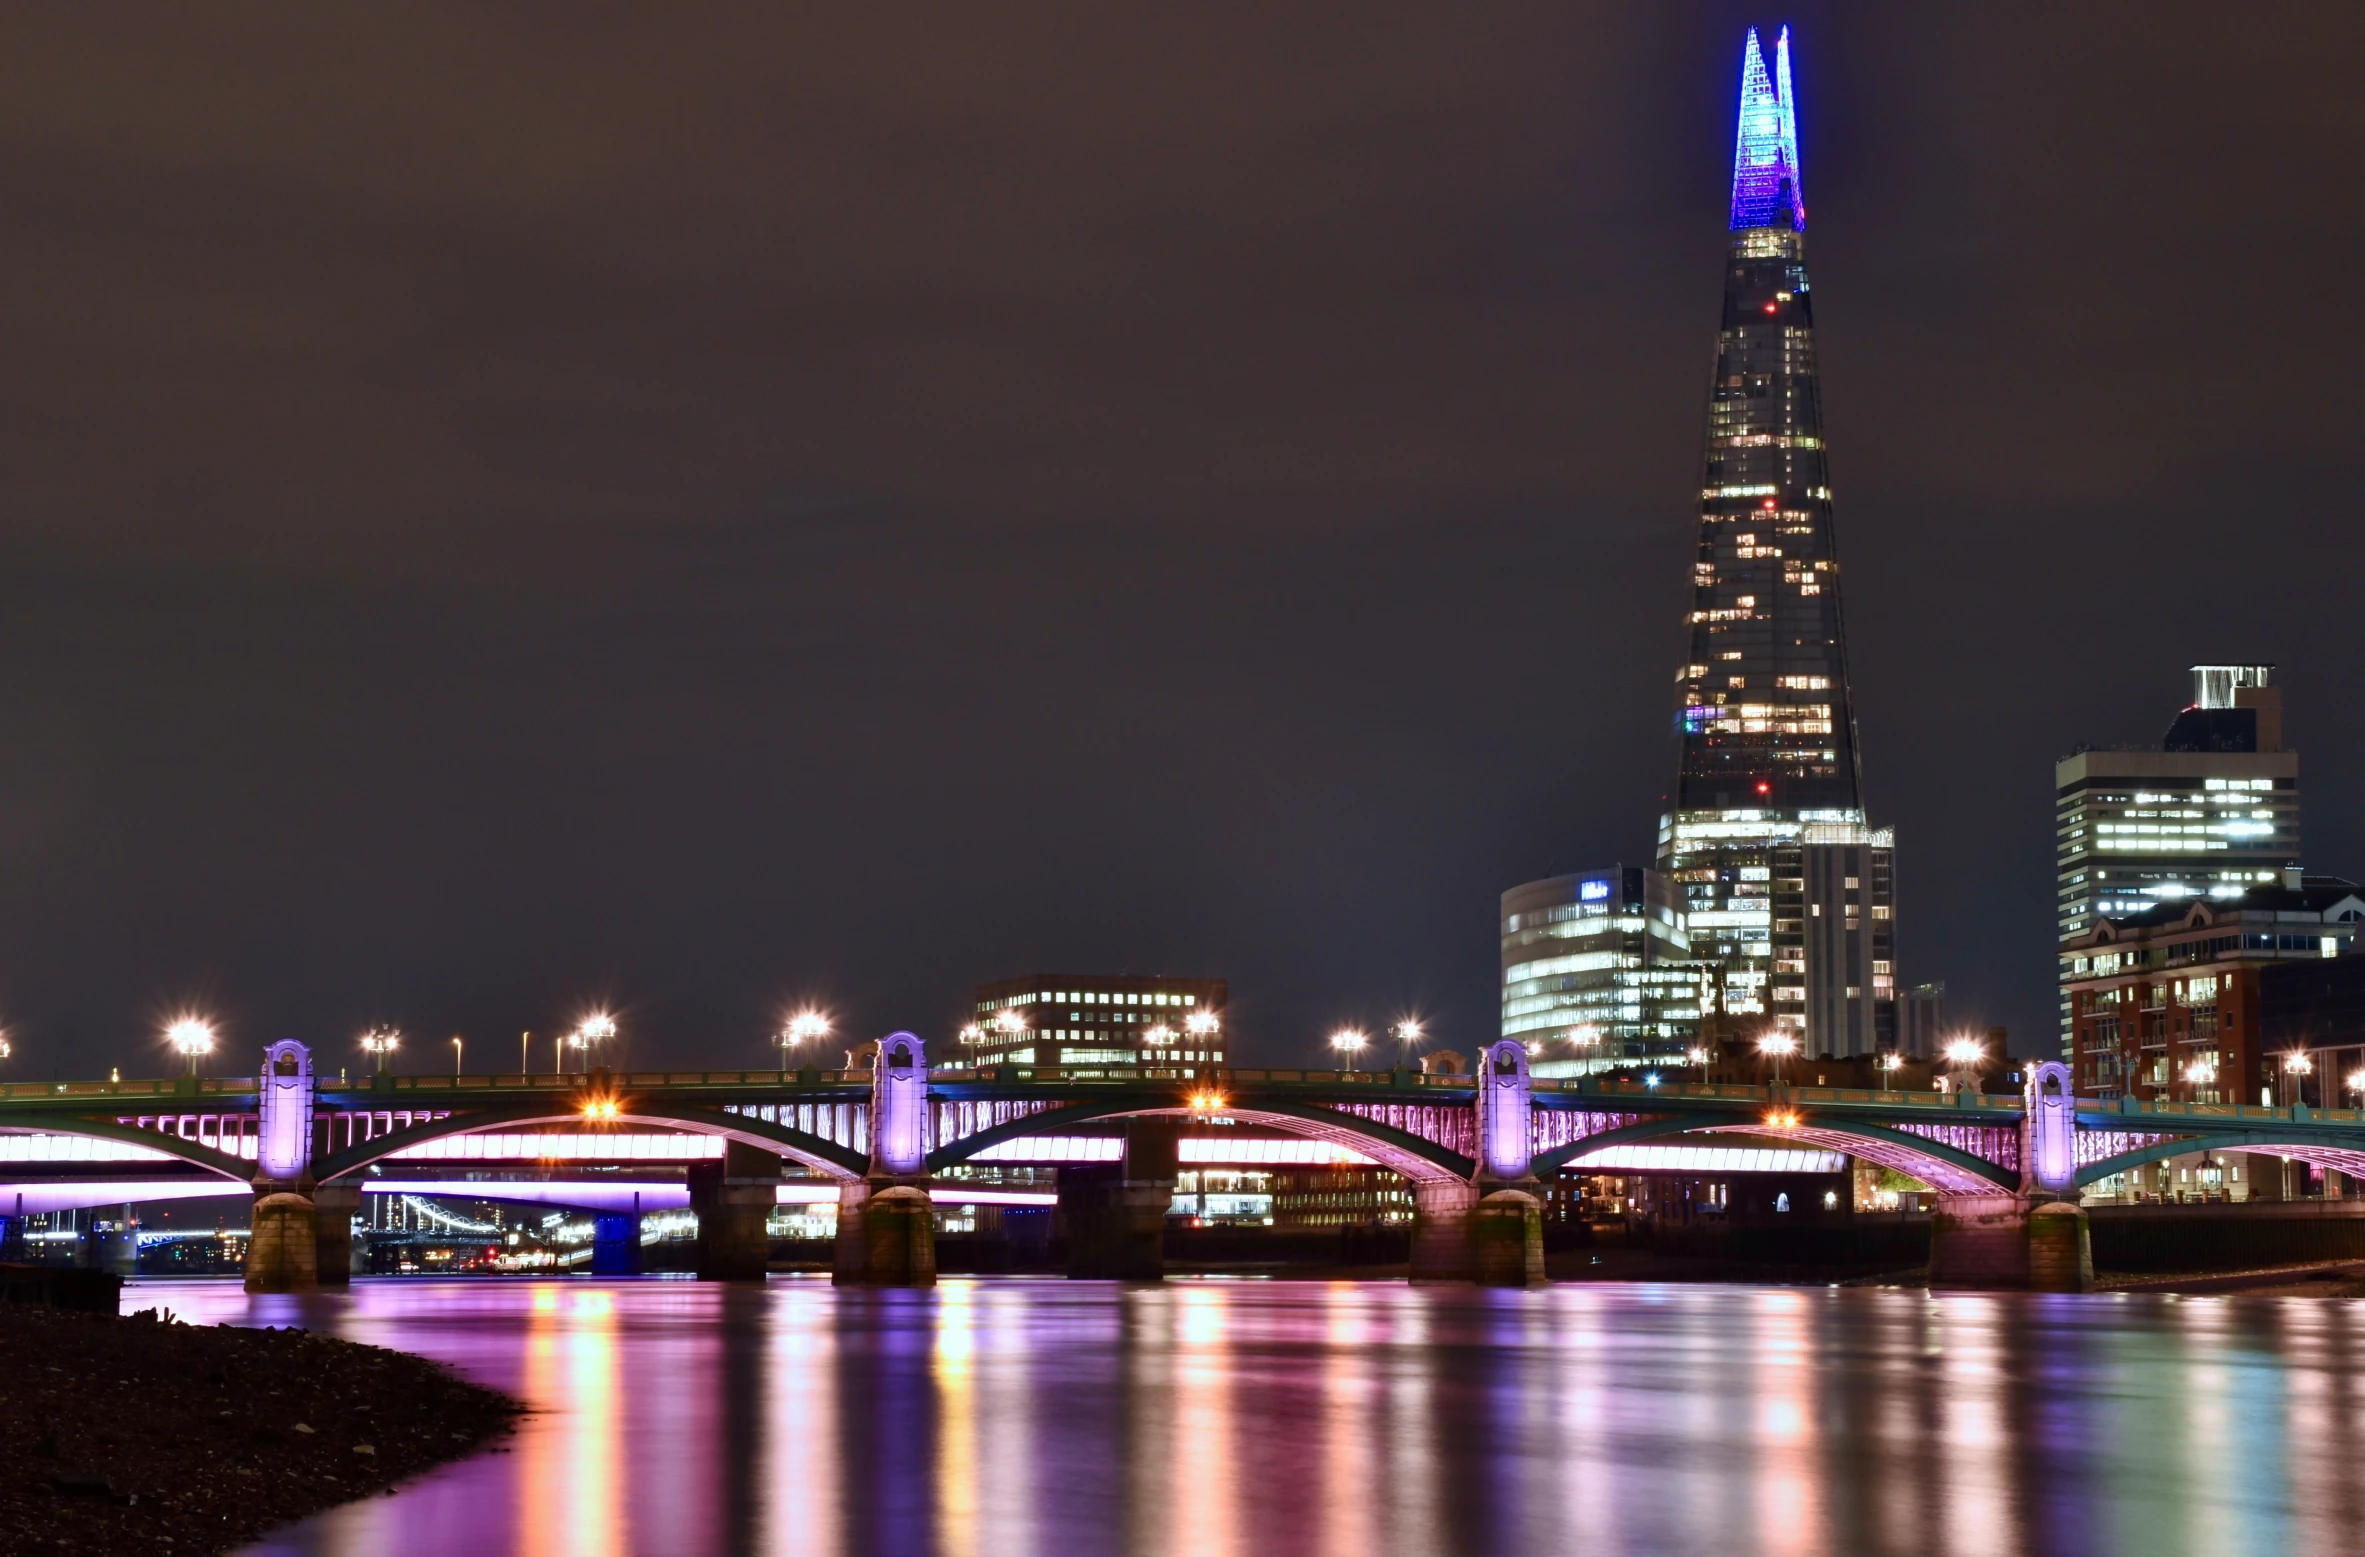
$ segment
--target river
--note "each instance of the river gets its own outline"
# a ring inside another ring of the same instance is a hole
[[[230,1282],[139,1281],[125,1291],[126,1311],[162,1304],[193,1323],[291,1324],[435,1357],[536,1407],[509,1446],[288,1529],[250,1550],[275,1557],[620,1557],[624,1554],[1336,1554],[1964,1554],[2354,1553],[2365,1548],[2365,1304],[2315,1299],[1933,1295],[1898,1290],[1577,1283],[1517,1293],[1359,1283],[1187,1280],[1145,1287],[1026,1278],[949,1279],[932,1292],[843,1291],[800,1277],[751,1288],[690,1282],[388,1279],[330,1297],[249,1297]]]

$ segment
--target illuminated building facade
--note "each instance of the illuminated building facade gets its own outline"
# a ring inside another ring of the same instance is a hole
[[[1643,867],[1611,866],[1606,869],[1548,878],[1513,888],[1501,896],[1502,1037],[1526,1043],[1537,1056],[1531,1073],[1547,1078],[1678,1060],[1698,1032],[1702,973],[1693,961],[1679,900],[1660,873]]]
[[[1658,839],[1658,866],[1680,896],[1694,956],[1713,970],[1727,1015],[1793,1029],[1809,1054],[1862,1054],[1895,1042],[1894,837],[1866,826],[1840,598],[1837,550],[1814,338],[1787,28],[1768,66],[1754,29],[1745,48],[1722,327],[1710,403],[1688,656],[1678,673],[1678,779]]]
[[[958,1063],[1085,1067],[1107,1065],[1225,1065],[1229,1038],[1224,1021],[1228,982],[1221,979],[1040,974],[981,986],[976,990],[975,1015],[961,1033]]]
[[[2263,885],[2281,885],[2300,860],[2299,755],[2283,748],[2280,694],[2268,665],[2194,667],[2195,701],[2178,715],[2158,749],[2080,751],[2057,763],[2057,934],[2064,947],[2089,935],[2101,919],[2143,915],[2153,908],[2194,898],[2234,900]],[[2061,1009],[2065,1057],[2071,1056],[2071,1010],[2065,983]]]
[[[2316,1031],[2302,1013],[2328,1005],[2307,1000],[2326,979],[2316,968],[2355,952],[2360,922],[2365,922],[2365,891],[2340,877],[2303,877],[2295,869],[2288,884],[2247,888],[2240,895],[2165,901],[2150,899],[2124,918],[2102,917],[2060,948],[2061,989],[2069,1016],[2071,1064],[2078,1094],[2219,1104],[2287,1101],[2292,1078],[2279,1068],[2285,1051],[2338,1048],[2342,1035],[2329,1027]],[[2334,1055],[2318,1053],[2300,1089],[2306,1101],[2324,1103],[2323,1080],[2344,1078]],[[2365,1051],[2365,1033],[2348,1039]]]

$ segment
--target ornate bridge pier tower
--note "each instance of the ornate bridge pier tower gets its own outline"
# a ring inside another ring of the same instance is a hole
[[[838,1285],[933,1287],[936,1273],[933,1210],[927,1171],[928,1077],[922,1042],[910,1032],[897,1032],[882,1040],[874,1063],[869,1129],[871,1161],[864,1179],[841,1184],[833,1280]]]
[[[1525,1048],[1507,1039],[1481,1050],[1477,1095],[1479,1166],[1473,1181],[1417,1182],[1410,1276],[1415,1283],[1474,1281],[1481,1285],[1524,1286],[1544,1283],[1540,1184],[1532,1171],[1532,1095]]]
[[[326,1229],[312,1175],[315,1085],[308,1049],[298,1042],[282,1041],[266,1047],[260,1081],[259,1136],[251,1231],[243,1284],[248,1292],[312,1291],[326,1280],[339,1286],[349,1281],[350,1213],[358,1201],[358,1190],[330,1189]],[[332,1246],[324,1269],[322,1242],[324,1229]]]
[[[2081,1293],[2093,1287],[2089,1218],[2076,1199],[2075,1107],[2068,1067],[2051,1061],[2031,1069],[2020,1146],[2022,1182],[2018,1193],[1942,1197],[1931,1224],[1930,1282],[1933,1287],[2002,1288]]]

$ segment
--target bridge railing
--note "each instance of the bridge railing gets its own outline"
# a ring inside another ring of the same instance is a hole
[[[193,1089],[187,1077],[163,1080],[108,1081],[32,1083],[28,1082],[0,1083],[0,1101],[57,1099],[63,1097],[126,1098],[187,1096],[193,1093],[204,1096],[251,1095],[257,1090],[254,1078],[200,1078]]]

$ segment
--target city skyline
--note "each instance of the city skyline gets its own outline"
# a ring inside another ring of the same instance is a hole
[[[492,1047],[612,1003],[644,1055],[766,1054],[777,1013],[816,1001],[862,1032],[955,1021],[975,983],[1027,966],[1198,970],[1228,978],[1242,1058],[1306,1057],[1332,1027],[1418,1014],[1463,1050],[1494,1029],[1503,884],[1651,856],[1678,585],[1694,539],[1705,244],[1731,172],[1734,40],[1786,18],[1714,4],[1679,16],[1517,14],[1487,25],[1387,13],[1344,55],[1289,24],[1219,40],[1175,18],[1066,26],[1059,61],[983,17],[922,52],[870,22],[733,24],[708,45],[655,51],[629,26],[553,61],[525,33],[485,23],[486,86],[430,100],[396,90],[417,35],[325,21],[304,67],[193,28],[126,62],[90,20],[41,18],[0,66],[0,261],[15,297],[0,600],[0,1002],[19,1078],[172,1065],[151,1038],[174,1009],[202,1006],[237,1048],[397,1026]],[[2365,145],[2305,105],[2338,100],[2339,25],[2285,14],[2225,54],[2153,12],[1969,20],[1797,8],[1802,100],[1847,544],[1853,699],[1873,737],[1875,820],[1899,829],[1904,980],[1945,980],[1956,1019],[2054,1031],[2049,766],[2078,744],[2147,743],[2190,663],[2275,661],[2311,778],[2307,870],[2357,875],[2365,734],[2331,632],[2357,502],[2340,478],[2357,394],[2316,346],[2365,216],[2321,197]],[[2213,191],[2201,259],[2133,240],[2198,187]],[[2200,296],[2234,300],[2235,328],[2162,332]],[[2131,138],[2165,89],[2191,107],[2159,140]]]

